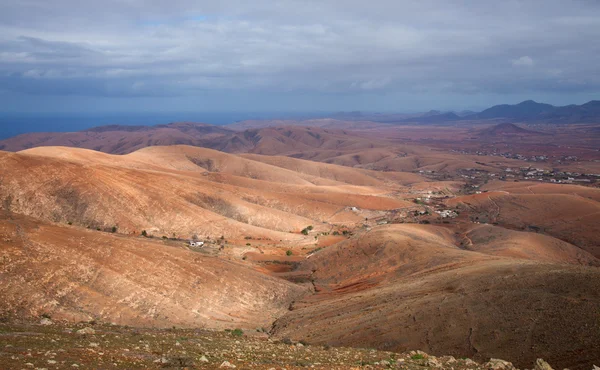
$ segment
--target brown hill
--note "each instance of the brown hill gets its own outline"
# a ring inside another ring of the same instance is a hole
[[[206,146],[211,147],[217,145],[219,141],[232,136],[233,132],[223,127],[196,123],[173,123],[167,125],[145,126],[123,126],[115,125],[103,126],[83,131],[62,133],[33,133],[21,135],[0,141],[0,150],[10,151],[14,152],[41,146],[63,146],[83,148],[115,154],[129,153],[144,147],[162,145],[183,145]]]
[[[46,220],[103,229],[117,227],[120,233],[140,233],[143,229],[156,236],[179,236],[188,238],[195,234],[200,235],[234,237],[252,236],[277,240],[308,241],[312,238],[297,233],[308,225],[315,225],[318,229],[329,230],[329,223],[359,221],[362,217],[348,208],[352,206],[377,210],[386,210],[404,207],[411,203],[388,195],[402,191],[407,184],[424,181],[419,175],[410,174],[378,173],[357,169],[324,165],[328,169],[320,174],[304,173],[208,149],[182,146],[148,148],[123,156],[118,156],[81,149],[67,148],[37,148],[18,153],[0,152],[0,197],[3,209]],[[303,161],[291,159],[299,169],[308,167]]]
[[[531,248],[526,240],[517,241],[525,251],[532,248],[539,250],[526,258],[551,260],[560,264],[549,264],[528,260],[502,257],[486,242],[481,246],[479,231],[471,232],[476,251],[460,249],[448,229],[430,226],[408,225],[394,225],[379,227],[350,240],[316,253],[299,267],[315,286],[317,293],[294,303],[291,311],[275,322],[274,331],[277,336],[333,345],[369,347],[398,351],[419,347],[433,354],[448,353],[458,357],[468,356],[481,359],[501,357],[523,366],[535,360],[535,356],[543,356],[555,365],[573,368],[588,368],[597,358],[600,348],[595,338],[600,334],[595,311],[600,302],[599,268],[577,265],[595,259],[587,254],[583,262],[575,258],[580,252],[574,247],[564,245],[558,248],[543,243]],[[576,265],[563,264],[570,261]]]
[[[27,217],[1,212],[0,217],[0,251],[3,257],[0,292],[3,298],[0,304],[0,316],[5,317],[35,318],[45,313],[53,318],[74,321],[88,321],[92,319],[126,325],[168,327],[253,328],[270,325],[273,317],[286,311],[290,302],[305,293],[303,289],[290,283],[264,275],[239,264],[200,254],[182,248],[181,244],[141,238],[132,238],[73,227],[44,223]]]
[[[595,200],[572,194],[565,194],[558,191],[551,193],[537,194],[529,193],[525,194],[509,193],[505,191],[496,191],[450,199],[447,204],[470,213],[473,219],[479,222],[488,223],[494,222],[506,227],[543,233],[570,243],[590,253],[596,257],[600,257],[600,245],[597,237],[600,233],[600,224],[597,217],[600,213],[600,203]],[[559,190],[560,186],[553,188]]]
[[[512,123],[500,123],[500,124],[490,127],[479,132],[479,136],[485,136],[489,137],[507,135],[546,135],[543,133],[525,129],[516,125]]]

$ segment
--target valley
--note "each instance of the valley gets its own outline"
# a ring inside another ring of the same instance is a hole
[[[419,350],[435,356],[451,355],[484,363],[491,358],[503,358],[522,368],[542,358],[554,366],[585,370],[598,361],[600,323],[600,187],[600,153],[588,149],[600,140],[587,126],[563,132],[561,126],[525,127],[503,124],[418,126],[317,119],[303,127],[284,122],[249,122],[227,127],[182,123],[148,127],[105,127],[67,134],[30,134],[3,141],[0,153],[0,295],[0,318],[5,322],[31,325],[47,317],[60,326],[91,322],[147,330],[175,328],[213,332],[238,329],[255,336],[316,346],[362,348],[401,353]],[[499,148],[509,145],[519,156],[500,156]]]

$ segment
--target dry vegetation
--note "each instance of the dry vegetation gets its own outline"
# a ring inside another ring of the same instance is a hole
[[[498,362],[484,365],[443,356],[468,357],[485,364],[490,358],[505,358],[520,367],[531,367],[539,356],[558,368],[587,369],[600,362],[600,242],[600,192],[595,181],[568,184],[509,177],[506,167],[593,173],[600,158],[588,149],[598,138],[592,134],[576,146],[575,135],[594,133],[585,125],[564,133],[554,126],[526,128],[448,126],[429,128],[316,120],[307,127],[281,127],[279,123],[246,122],[231,130],[202,125],[180,124],[120,131],[115,127],[81,133],[22,136],[2,144],[8,149],[72,143],[83,148],[41,146],[15,153],[0,152],[0,306],[3,349],[0,358],[11,367],[111,367],[219,367],[226,361],[241,368],[394,368],[451,367],[455,369],[510,368]],[[549,149],[558,157],[577,151],[579,160],[533,162],[527,157]],[[521,159],[476,151],[489,146],[524,153]],[[75,332],[94,320],[96,334],[79,335]],[[549,133],[556,134],[557,147],[544,144]],[[51,316],[52,325],[37,325],[44,316]],[[205,244],[190,246],[190,239]]]

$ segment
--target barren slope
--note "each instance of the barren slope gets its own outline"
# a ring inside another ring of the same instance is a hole
[[[153,241],[143,238],[132,238],[71,227],[43,223],[24,216],[8,215],[3,211],[0,216],[0,253],[3,261],[0,273],[0,294],[3,298],[0,304],[0,314],[4,317],[38,317],[44,313],[56,318],[74,321],[95,319],[127,325],[168,327],[175,326],[189,327],[230,328],[238,327],[253,328],[269,325],[273,318],[286,311],[290,301],[302,294],[304,290],[294,285],[256,272],[241,265],[189,251],[172,242]]]
[[[4,209],[42,219],[103,229],[115,227],[122,233],[140,233],[143,229],[156,236],[179,236],[187,238],[194,234],[218,237],[238,237],[247,235],[278,240],[309,240],[297,233],[306,226],[326,222],[357,222],[362,218],[347,207],[354,206],[378,210],[394,209],[406,206],[407,202],[388,195],[404,188],[401,184],[407,182],[401,174],[386,176],[348,168],[331,166],[322,175],[295,171],[240,157],[207,149],[181,146],[147,148],[124,156],[116,156],[82,149],[49,147],[32,149],[18,154],[0,152],[0,199]],[[409,181],[423,180],[418,175],[408,174]],[[309,166],[298,160],[294,160],[303,167]]]
[[[453,207],[457,207],[471,213],[481,222],[496,222],[502,225],[523,230],[534,230],[550,235],[579,247],[595,256],[600,258],[600,244],[598,238],[600,234],[600,224],[598,220],[600,213],[600,203],[594,200],[577,195],[557,192],[540,194],[530,193],[523,193],[511,194],[505,191],[496,191],[451,199],[446,203]]]
[[[434,354],[448,353],[459,357],[468,356],[482,359],[502,357],[523,366],[541,356],[560,367],[587,368],[597,359],[600,348],[596,339],[600,333],[597,308],[600,304],[600,268],[566,264],[548,264],[512,258],[506,258],[460,249],[453,244],[453,234],[444,228],[412,225],[393,225],[378,228],[359,237],[318,252],[300,267],[313,282],[318,292],[293,304],[293,310],[275,323],[276,336],[305,340],[309,342],[368,347],[399,351],[421,348]]]

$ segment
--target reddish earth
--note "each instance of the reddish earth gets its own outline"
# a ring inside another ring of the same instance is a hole
[[[583,370],[600,361],[600,267],[600,190],[591,186],[498,181],[507,168],[530,167],[600,173],[599,136],[595,126],[522,125],[523,129],[552,135],[526,134],[512,127],[491,128],[490,122],[441,126],[388,125],[316,120],[304,127],[279,126],[283,123],[244,122],[231,129],[183,123],[150,128],[101,128],[81,133],[27,135],[1,142],[5,150],[29,149],[14,153],[0,151],[0,269],[1,317],[38,320],[41,314],[72,321],[95,320],[145,327],[266,328],[272,336],[323,344],[376,348],[397,351],[422,349],[433,354],[473,357],[481,361],[497,356],[527,367],[539,356],[556,366]],[[549,159],[537,163],[478,152],[487,148],[529,155],[547,151]],[[195,237],[206,243],[201,247],[188,246],[188,240]],[[434,212],[446,210],[459,211],[447,219]],[[554,156],[579,156],[559,163]],[[89,149],[58,147],[49,145],[77,146]]]

